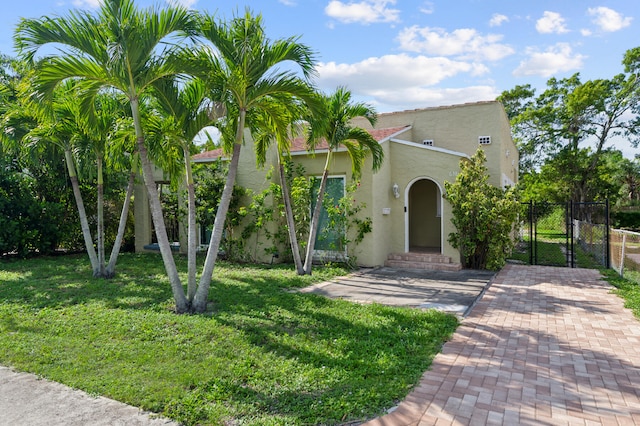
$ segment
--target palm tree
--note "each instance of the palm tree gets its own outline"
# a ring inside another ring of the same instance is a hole
[[[277,151],[278,171],[285,212],[285,216],[294,265],[298,274],[303,276],[304,272],[297,235],[289,188],[285,169],[285,165],[290,155],[291,141],[297,136],[303,132],[302,118],[308,110],[293,98],[286,101],[275,104],[269,109],[276,111],[279,107],[280,113],[271,115],[263,114],[258,116],[254,121],[255,129],[253,133],[255,139],[254,144],[258,166],[264,166],[268,149],[275,142]]]
[[[74,83],[70,81],[57,89],[50,102],[35,102],[24,95],[21,107],[13,112],[16,116],[4,116],[11,121],[22,120],[29,116],[35,125],[21,136],[26,148],[33,152],[38,152],[38,147],[45,145],[60,149],[63,153],[79,216],[83,238],[90,261],[94,278],[102,276],[101,264],[96,253],[82,194],[80,190],[79,177],[76,164],[83,159],[77,143],[77,136],[80,132],[77,119],[78,107],[71,93],[75,90]],[[31,90],[25,86],[22,90]]]
[[[187,299],[191,303],[195,296],[197,286],[196,277],[196,261],[197,239],[195,184],[191,164],[191,155],[194,147],[193,141],[200,131],[213,123],[215,118],[211,112],[215,110],[207,96],[207,90],[202,80],[194,79],[184,82],[171,78],[159,79],[154,83],[156,104],[156,110],[161,113],[155,116],[156,120],[150,120],[150,133],[166,142],[163,146],[170,145],[177,146],[182,154],[188,202],[188,270]]]
[[[306,78],[314,73],[314,56],[310,49],[295,38],[281,39],[272,42],[266,36],[260,15],[254,16],[247,9],[245,14],[226,22],[218,23],[212,16],[204,16],[201,28],[201,36],[213,44],[215,50],[207,48],[199,51],[200,69],[205,68],[209,70],[205,77],[212,90],[214,99],[225,104],[227,113],[226,122],[235,127],[233,138],[223,138],[225,153],[231,154],[226,182],[217,211],[210,243],[193,306],[195,311],[200,312],[205,310],[213,271],[223,233],[224,223],[230,202],[237,173],[240,152],[244,137],[245,126],[260,114],[276,115],[281,109],[272,107],[276,99],[294,97],[304,100],[314,109],[317,105],[315,94],[311,87],[292,72],[282,70],[286,63],[298,65]],[[223,129],[223,135],[230,134]]]
[[[367,156],[372,155],[372,171],[377,171],[383,163],[384,153],[378,142],[363,128],[350,126],[351,120],[357,117],[363,117],[373,126],[377,120],[375,108],[363,103],[352,103],[350,91],[342,87],[338,87],[334,93],[324,97],[324,109],[321,115],[310,115],[309,142],[312,150],[322,138],[328,145],[326,160],[311,221],[304,265],[304,274],[311,274],[313,253],[330,165],[334,154],[340,147],[345,147],[351,161],[352,173],[352,178],[356,179],[360,176],[362,167]]]
[[[117,149],[110,149],[116,139],[126,138],[128,133],[132,133],[133,127],[123,130],[119,124],[124,118],[125,111],[121,101],[111,93],[103,93],[96,98],[97,104],[95,117],[80,113],[76,103],[73,99],[68,100],[73,104],[78,127],[77,136],[78,144],[86,150],[92,152],[95,160],[97,183],[97,226],[96,243],[100,277],[111,278],[115,275],[115,266],[125,230],[129,206],[134,184],[135,175],[130,174],[116,237],[108,264],[105,263],[104,199],[104,169],[107,164],[113,169],[122,169],[121,164],[127,161],[122,145],[118,144]]]
[[[94,111],[96,94],[106,89],[118,91],[126,96],[130,104],[136,137],[136,146],[140,161],[145,185],[149,195],[150,208],[163,261],[171,286],[178,313],[188,312],[189,308],[173,257],[168,239],[158,192],[153,175],[153,167],[148,155],[140,114],[140,102],[144,94],[156,80],[183,72],[183,65],[176,53],[177,44],[164,42],[172,35],[191,33],[196,27],[195,15],[182,7],[137,9],[132,0],[104,0],[96,16],[82,11],[73,11],[64,17],[45,17],[38,19],[22,19],[16,29],[15,40],[18,50],[28,60],[33,60],[41,47],[53,43],[59,48],[55,54],[42,58],[37,65],[37,82],[40,93],[46,96],[64,79],[75,78],[84,92],[81,102],[83,110]]]

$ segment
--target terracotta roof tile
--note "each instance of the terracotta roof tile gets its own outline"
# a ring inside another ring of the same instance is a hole
[[[373,136],[376,141],[381,142],[388,138],[409,128],[409,124],[404,126],[378,129],[371,129],[367,131]],[[221,148],[215,149],[217,150],[208,151],[192,156],[192,160],[199,162],[204,162],[216,159],[222,156],[223,152]],[[291,152],[302,152],[306,151],[306,137],[299,137],[292,140]],[[328,146],[324,139],[316,146],[316,150],[328,149]]]
[[[217,149],[203,152],[192,156],[192,161],[201,162],[205,162],[209,160],[213,160],[219,158],[223,156],[223,151],[221,147]]]

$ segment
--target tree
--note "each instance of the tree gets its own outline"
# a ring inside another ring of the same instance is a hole
[[[202,79],[192,79],[183,83],[172,78],[158,79],[154,84],[157,111],[161,114],[155,116],[155,120],[150,120],[150,131],[165,142],[163,151],[170,151],[173,146],[177,147],[181,154],[187,193],[188,207],[188,270],[187,298],[190,304],[194,299],[197,286],[196,277],[196,261],[197,239],[195,185],[191,162],[191,155],[194,147],[193,140],[201,130],[213,123],[211,103],[207,96],[207,91]]]
[[[129,101],[136,137],[136,147],[140,160],[144,182],[148,192],[151,213],[163,261],[171,286],[178,313],[188,312],[190,308],[179,277],[168,239],[158,192],[153,175],[153,166],[149,158],[140,115],[140,102],[153,83],[161,78],[182,73],[185,67],[177,52],[180,47],[174,43],[162,43],[173,35],[193,33],[196,26],[195,15],[182,7],[169,7],[164,9],[150,8],[143,10],[136,8],[132,0],[105,0],[96,16],[80,11],[73,11],[64,17],[32,19],[22,19],[17,27],[15,37],[16,46],[25,59],[32,61],[42,46],[56,43],[59,48],[56,53],[40,59],[37,64],[36,82],[40,93],[47,97],[61,81],[72,78],[76,79],[83,92],[81,101],[83,111],[93,111],[95,107],[95,97],[103,90],[114,90],[123,94]]]
[[[196,69],[205,69],[209,71],[203,77],[213,90],[212,98],[226,106],[226,125],[222,130],[222,139],[225,152],[230,155],[227,178],[217,211],[213,230],[197,292],[194,299],[193,308],[196,312],[205,311],[210,284],[222,237],[225,221],[232,195],[238,168],[239,157],[244,138],[245,127],[253,128],[252,120],[262,114],[269,114],[275,119],[279,109],[274,110],[270,108],[279,99],[300,98],[313,108],[316,103],[315,92],[306,82],[297,77],[293,71],[282,71],[284,67],[294,63],[307,78],[314,73],[314,57],[311,49],[294,38],[271,41],[266,37],[260,14],[254,17],[248,9],[243,16],[235,17],[229,22],[219,22],[212,16],[204,16],[201,28],[201,36],[213,44],[214,50],[209,48],[201,49],[198,53]]]
[[[83,197],[80,187],[80,181],[77,169],[78,162],[85,161],[87,157],[82,158],[78,153],[77,136],[81,133],[78,121],[79,108],[73,94],[76,88],[71,80],[56,89],[47,102],[39,102],[27,98],[17,117],[23,117],[28,113],[37,124],[20,138],[27,148],[37,152],[36,146],[47,145],[61,150],[64,154],[64,159],[74,195],[86,251],[89,257],[94,278],[104,276],[104,262],[101,263],[96,252]]]
[[[521,174],[537,169],[545,162],[553,160],[560,178],[572,183],[568,195],[575,202],[584,202],[590,198],[589,182],[592,175],[602,164],[602,157],[607,148],[607,143],[616,136],[633,136],[637,127],[629,113],[639,101],[640,86],[635,74],[620,74],[608,80],[604,79],[582,82],[578,73],[569,78],[561,79],[551,78],[547,83],[547,89],[537,97],[530,86],[518,86],[513,90],[504,92],[499,98],[503,103],[511,121],[513,134],[521,154]]]
[[[125,151],[121,140],[127,141],[133,132],[133,128],[130,123],[126,124],[125,113],[122,101],[111,93],[104,93],[97,96],[96,115],[91,117],[80,113],[77,108],[73,108],[73,112],[76,118],[78,129],[76,137],[80,146],[85,150],[92,152],[95,159],[95,170],[97,182],[97,248],[100,277],[111,278],[115,276],[115,267],[123,239],[131,199],[135,181],[135,164],[131,161],[132,145]],[[111,252],[108,263],[105,262],[105,230],[104,207],[104,170],[107,165],[113,170],[130,169],[128,181],[115,239]],[[71,104],[77,107],[77,102]]]
[[[455,182],[445,182],[445,199],[452,205],[452,222],[457,230],[449,235],[448,240],[454,247],[460,249],[461,261],[464,268],[479,269],[498,269],[504,265],[506,257],[513,247],[513,232],[520,205],[513,188],[503,189],[492,186],[488,182],[485,152],[479,149],[469,160],[463,159],[460,163],[460,172],[456,177]]]
[[[323,108],[320,114],[311,114],[309,121],[309,143],[312,150],[322,140],[326,141],[328,146],[325,164],[311,221],[303,269],[305,274],[311,274],[314,248],[328,176],[333,155],[341,147],[346,148],[352,167],[352,178],[356,179],[360,176],[362,167],[366,158],[371,154],[373,172],[377,171],[383,163],[384,153],[378,142],[365,130],[359,127],[354,127],[350,124],[351,120],[357,117],[363,117],[373,126],[377,119],[375,109],[367,104],[358,102],[354,104],[351,100],[351,92],[340,86],[333,94],[323,96]]]
[[[72,205],[69,200],[74,196],[67,183],[67,173],[63,154],[59,147],[52,144],[39,144],[35,146],[25,144],[23,138],[39,125],[38,118],[34,116],[28,95],[31,91],[29,84],[31,72],[26,63],[0,56],[0,112],[2,131],[0,135],[0,155],[3,159],[3,169],[10,174],[15,174],[16,181],[20,183],[23,201],[27,196],[27,191],[32,197],[34,202],[40,205],[41,214],[35,215],[39,218],[31,222],[31,228],[27,224],[21,227],[20,235],[26,235],[22,240],[24,254],[33,250],[42,253],[49,253],[58,248],[60,244],[66,244],[66,248],[75,248],[74,244],[76,237],[72,223],[76,222]],[[30,210],[34,216],[34,204]]]
[[[258,166],[265,166],[267,149],[275,142],[277,154],[279,180],[287,227],[288,236],[295,268],[299,276],[305,274],[298,241],[290,191],[285,166],[289,160],[291,141],[303,131],[303,127],[300,123],[306,111],[303,104],[296,103],[295,98],[283,103],[274,104],[270,109],[274,110],[281,109],[278,114],[261,114],[256,120],[257,128],[254,134],[256,155]]]

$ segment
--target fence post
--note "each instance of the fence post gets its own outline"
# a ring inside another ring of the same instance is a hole
[[[533,220],[533,251],[532,249],[533,256],[533,260],[532,264],[537,265],[538,263],[537,242],[537,218],[536,203],[533,203],[533,212],[532,216]]]
[[[627,234],[623,232],[622,235],[622,241],[621,254],[619,271],[619,275],[622,277],[624,276],[624,266],[625,252],[626,238]]]
[[[569,217],[566,223],[571,229],[566,229],[567,233],[567,239],[570,240],[567,245],[567,254],[570,255],[570,264],[571,268],[575,268],[575,260],[574,262],[575,254],[574,227],[574,202],[569,200]]]
[[[610,228],[609,205],[609,201],[608,197],[605,201],[605,218],[606,224],[605,222],[606,243],[605,241],[606,247],[606,268],[609,269],[610,267]]]
[[[534,264],[534,226],[534,202],[529,200],[529,234],[530,232],[529,239],[529,256],[530,254],[529,264],[532,265]]]

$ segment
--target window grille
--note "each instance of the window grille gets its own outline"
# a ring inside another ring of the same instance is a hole
[[[478,139],[480,145],[486,145],[491,144],[491,136],[479,136]]]

